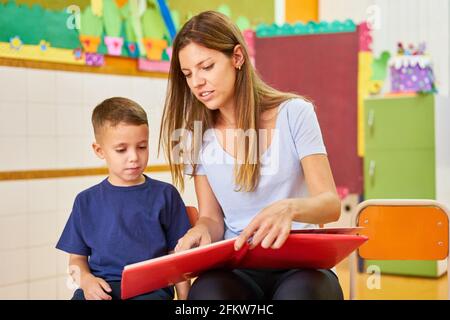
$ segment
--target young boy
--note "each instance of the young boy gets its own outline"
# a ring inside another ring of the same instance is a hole
[[[99,104],[93,111],[92,120],[96,140],[92,146],[97,156],[105,160],[108,167],[109,176],[100,183],[78,194],[75,200],[72,212],[56,247],[70,254],[69,265],[72,277],[80,288],[75,291],[72,300],[89,299],[103,300],[120,299],[120,284],[122,271],[125,265],[165,255],[172,251],[181,237],[187,232],[190,226],[184,203],[176,189],[172,185],[152,179],[143,174],[147,165],[149,153],[148,148],[149,130],[146,112],[136,103],[126,98],[110,98]],[[136,297],[138,299],[173,299],[174,292],[171,286]],[[178,299],[186,299],[189,288],[189,282],[176,283]]]

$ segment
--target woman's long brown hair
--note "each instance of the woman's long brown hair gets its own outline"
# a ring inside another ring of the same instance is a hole
[[[238,27],[225,15],[212,11],[205,11],[191,18],[181,29],[174,40],[168,82],[167,92],[160,131],[159,146],[163,148],[171,169],[172,179],[175,185],[184,190],[184,161],[180,161],[179,154],[174,154],[180,149],[179,142],[172,139],[172,135],[176,130],[185,129],[192,132],[194,128],[194,121],[201,121],[202,127],[201,136],[193,136],[194,142],[189,155],[183,155],[184,159],[189,158],[195,174],[197,167],[194,160],[198,158],[199,148],[202,144],[203,135],[205,131],[214,127],[214,121],[218,110],[212,111],[205,107],[192,93],[181,70],[179,58],[179,52],[189,44],[194,43],[210,49],[219,51],[231,58],[236,45],[241,45],[244,61],[241,70],[237,71],[234,94],[236,107],[235,112],[237,128],[241,129],[245,132],[250,129],[257,131],[260,127],[260,116],[266,110],[277,107],[285,100],[300,97],[294,94],[281,92],[265,84],[257,74],[251,63],[245,41]],[[258,134],[255,139],[246,139],[243,163],[235,163],[234,171],[236,190],[250,192],[256,189],[260,176],[260,168]]]

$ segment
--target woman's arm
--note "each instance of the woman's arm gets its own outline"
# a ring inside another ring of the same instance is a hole
[[[324,224],[339,220],[341,209],[341,203],[338,195],[327,156],[320,154],[306,156],[301,161],[310,197],[306,198],[302,198],[288,199],[288,206],[294,221],[316,224]]]
[[[202,175],[194,177],[195,190],[198,202],[199,218],[194,227],[189,230],[184,237],[179,240],[177,245],[174,251],[182,251],[197,246],[208,244],[223,239],[224,231],[224,220],[222,210],[210,186],[206,176]]]
[[[235,243],[235,249],[239,250],[248,239],[252,236],[251,249],[261,243],[262,247],[266,248],[270,247],[276,249],[281,247],[284,243],[289,235],[293,221],[315,224],[322,224],[331,222],[339,219],[341,206],[332,175],[327,156],[319,154],[315,154],[302,158],[301,163],[310,197],[306,198],[301,198],[285,199],[278,201],[263,209],[250,223],[242,232]]]

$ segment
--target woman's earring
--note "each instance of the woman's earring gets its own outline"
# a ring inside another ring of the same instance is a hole
[[[242,65],[239,65],[238,70],[241,70]]]

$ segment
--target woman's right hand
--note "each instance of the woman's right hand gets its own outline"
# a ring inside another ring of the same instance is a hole
[[[174,250],[175,252],[179,252],[190,249],[192,248],[209,244],[212,242],[210,234],[207,227],[202,224],[197,224],[186,233],[183,237],[179,239],[177,244]]]

